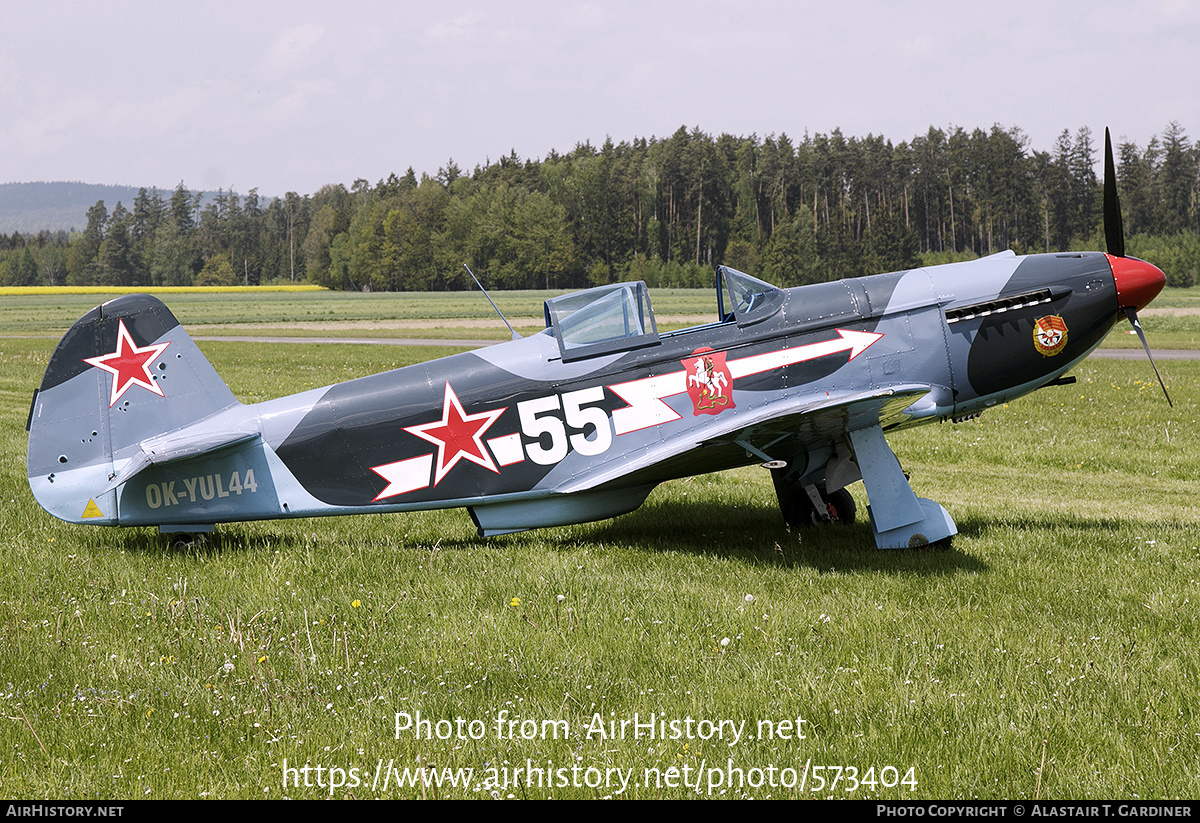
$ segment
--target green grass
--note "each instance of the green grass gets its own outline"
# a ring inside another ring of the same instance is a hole
[[[1200,287],[1192,287],[1188,288],[1166,288],[1156,297],[1153,303],[1154,307],[1173,308],[1200,308]]]
[[[161,296],[182,324],[201,333],[209,333],[205,326],[230,324],[248,327],[262,327],[267,324],[299,325],[318,324],[334,327],[345,322],[382,323],[393,321],[488,320],[483,329],[508,337],[502,322],[482,294],[475,292],[373,293],[321,291],[308,293],[273,292],[244,294],[174,294]],[[89,309],[116,295],[11,295],[0,299],[0,334],[31,333],[62,333]],[[697,315],[716,320],[716,298],[713,290],[655,289],[651,298],[657,315]],[[564,291],[510,291],[493,293],[492,298],[512,323],[536,330],[544,327],[543,300]]]
[[[325,292],[303,293],[278,292],[243,294],[171,294],[162,297],[180,321],[197,336],[233,336],[258,335],[278,337],[413,338],[491,340],[509,340],[509,332],[482,295],[475,292],[387,293]],[[102,295],[23,295],[0,298],[0,335],[35,335],[60,336],[77,318],[108,296]],[[660,331],[673,330],[716,319],[715,294],[712,290],[653,289],[652,300]],[[1146,316],[1142,318],[1149,340],[1155,349],[1200,349],[1200,316]],[[492,294],[501,310],[522,336],[544,329],[542,302],[548,297],[563,292],[517,291]],[[1186,308],[1200,306],[1200,289],[1166,289],[1153,304],[1155,308]],[[1136,336],[1121,333],[1128,325],[1123,323],[1101,344],[1105,348],[1141,348]]]
[[[1200,349],[1200,315],[1187,316],[1147,315],[1139,317],[1153,350],[1165,349]],[[1142,349],[1138,336],[1128,333],[1131,327],[1127,321],[1121,319],[1101,345],[1101,348],[1110,349],[1122,348],[1129,349]]]
[[[490,797],[487,768],[525,766],[633,770],[635,778],[622,797],[694,797],[696,790],[644,785],[646,769],[736,767],[751,781],[763,770],[843,765],[875,770],[876,785],[816,793],[836,797],[1168,798],[1200,796],[1200,736],[1196,684],[1200,679],[1200,534],[1197,417],[1200,363],[1161,363],[1176,405],[1168,409],[1145,362],[1090,361],[1077,370],[1078,384],[1046,389],[966,424],[925,427],[890,437],[917,493],[945,504],[961,528],[951,552],[878,552],[865,524],[789,532],[781,526],[768,476],[756,468],[664,484],[638,512],[611,521],[481,540],[462,511],[221,526],[208,545],[172,549],[152,529],[114,530],[70,526],[51,519],[33,503],[24,474],[24,416],[54,341],[0,339],[0,443],[7,454],[0,484],[0,785],[11,798],[327,797],[329,788],[283,786],[283,766],[357,768],[366,785],[339,787],[335,797]],[[301,347],[211,341],[200,345],[242,400],[255,401],[440,355],[443,350],[329,345]],[[585,734],[593,719],[624,721],[635,715],[744,722],[752,735],[761,721],[803,720],[804,740],[603,739]],[[379,762],[397,767],[474,768],[469,787],[371,787]],[[397,713],[483,724],[481,738],[420,739],[395,729]],[[499,797],[587,797],[619,794],[615,787],[497,787]],[[725,784],[700,797],[807,797],[796,788]],[[531,739],[500,739],[494,724],[501,714],[530,723]],[[911,769],[917,787],[879,785],[884,766],[891,783]],[[553,739],[545,720],[569,723],[569,739]]]

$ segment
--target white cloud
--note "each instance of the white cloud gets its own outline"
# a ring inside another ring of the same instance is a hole
[[[482,25],[486,19],[486,15],[481,12],[471,11],[453,17],[434,21],[426,28],[426,34],[431,37],[445,40],[456,41],[484,33]]]
[[[264,66],[275,73],[287,73],[305,67],[316,44],[322,39],[326,30],[324,26],[312,22],[282,32],[273,42],[264,57]]]

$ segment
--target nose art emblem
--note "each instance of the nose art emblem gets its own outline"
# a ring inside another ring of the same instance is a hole
[[[1033,332],[1034,345],[1038,352],[1045,356],[1053,356],[1059,354],[1067,344],[1067,327],[1062,317],[1057,315],[1042,317],[1036,321]]]

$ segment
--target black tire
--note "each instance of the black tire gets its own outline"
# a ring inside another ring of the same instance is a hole
[[[809,499],[803,490],[799,490],[799,494],[789,494],[785,497],[780,495],[780,509],[785,525],[789,528],[797,528],[813,526],[816,513]]]
[[[856,504],[851,494],[845,488],[826,494],[823,486],[819,486],[822,498],[830,506],[830,513],[836,521],[845,524],[851,524],[855,521],[856,511]]]
[[[794,482],[782,482],[777,479],[775,485],[781,513],[785,523],[790,528],[796,528],[823,525],[829,522],[816,509],[801,484]],[[831,493],[826,492],[824,484],[818,484],[817,489],[822,500],[829,509],[834,521],[845,524],[853,524],[856,514],[856,505],[853,498],[847,490],[841,489]]]

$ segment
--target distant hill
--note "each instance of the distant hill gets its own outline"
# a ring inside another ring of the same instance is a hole
[[[120,201],[130,211],[140,188],[132,186],[106,185],[75,182],[0,183],[0,233],[10,234],[15,231],[23,233],[35,234],[40,231],[83,230],[87,223],[86,211],[102,199],[109,211]],[[174,190],[160,190],[163,198],[169,200]],[[203,192],[203,201],[207,202],[215,193]]]

